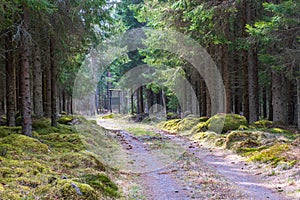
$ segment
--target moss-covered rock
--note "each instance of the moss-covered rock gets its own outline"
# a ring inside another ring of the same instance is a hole
[[[163,130],[171,131],[172,132],[176,132],[178,130],[179,122],[182,120],[180,119],[172,119],[174,120],[169,120],[165,122],[164,122],[161,124],[160,125]]]
[[[217,114],[210,118],[206,123],[206,128],[211,131],[213,131],[217,133],[225,133],[232,130],[238,130],[238,128],[242,125],[247,126],[248,124],[246,118],[243,116],[235,114]]]
[[[207,126],[206,122],[199,122],[197,125],[192,128],[191,133],[193,134],[201,132],[203,132],[207,131]]]
[[[257,147],[263,144],[260,142],[267,137],[267,135],[265,133],[256,131],[233,131],[227,135],[225,145],[226,148],[229,149],[237,150],[239,148],[244,148]]]
[[[183,119],[178,123],[178,125],[177,130],[180,131],[187,130],[191,129],[200,122],[200,119],[198,118],[191,117],[187,117]]]
[[[61,124],[63,124],[67,125],[73,121],[71,120],[75,119],[71,116],[63,116],[59,118],[58,118],[57,122]]]
[[[260,120],[255,122],[254,121],[253,126],[255,126],[257,128],[270,128],[272,126],[273,122],[268,120]]]

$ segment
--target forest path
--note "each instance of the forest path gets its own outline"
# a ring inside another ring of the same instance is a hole
[[[289,199],[272,189],[270,185],[263,181],[261,176],[251,169],[249,165],[241,160],[238,156],[216,149],[207,148],[200,146],[196,143],[192,143],[185,138],[168,134],[159,130],[153,125],[129,122],[124,120],[108,119],[97,119],[98,124],[116,135],[127,155],[126,159],[127,165],[123,170],[135,177],[138,183],[142,188],[142,192],[144,199],[151,199],[155,200],[176,199],[244,199],[262,200],[266,199],[279,200]],[[154,135],[137,135],[136,131],[144,130],[148,133],[154,133]],[[127,199],[143,199],[140,197],[131,196]]]

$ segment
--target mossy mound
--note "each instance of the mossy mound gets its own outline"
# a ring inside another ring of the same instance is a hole
[[[97,175],[91,174],[87,174],[82,177],[83,181],[84,182],[90,185],[94,188],[100,191],[108,196],[114,197],[118,197],[119,196],[118,189],[117,185],[113,182],[104,174],[95,174]]]
[[[192,128],[191,133],[193,134],[201,132],[203,132],[207,131],[207,123],[205,122],[199,122],[197,125]]]
[[[41,119],[33,119],[32,126],[33,130],[37,130],[44,129],[48,127],[50,127],[51,124],[51,120],[48,118],[43,118]]]
[[[240,148],[245,148],[258,147],[262,145],[262,140],[272,137],[266,133],[257,131],[233,131],[227,135],[226,138],[225,147],[228,149],[237,150]]]
[[[197,133],[192,136],[192,140],[202,142],[206,142],[211,144],[215,144],[215,142],[219,137],[219,135],[218,134],[214,132],[207,131],[205,132],[201,132]]]
[[[200,119],[198,118],[191,117],[187,117],[183,119],[178,123],[178,125],[177,130],[180,131],[188,130],[193,128],[194,126],[200,122]]]
[[[206,122],[206,126],[207,130],[216,132],[217,133],[225,133],[232,130],[237,130],[241,125],[248,126],[247,119],[243,116],[235,114],[217,114],[212,117]]]
[[[272,126],[273,122],[268,120],[260,120],[253,123],[253,125],[254,127],[259,128],[270,128]]]
[[[71,116],[63,116],[57,119],[58,124],[59,123],[62,124],[67,125],[72,122],[74,118]]]
[[[47,145],[40,142],[39,140],[22,135],[18,134],[12,134],[0,139],[0,149],[6,149],[5,157],[6,156],[11,156],[13,157],[18,156],[22,156],[23,154],[34,153],[39,154],[48,152],[48,147]]]
[[[44,199],[57,199],[88,200],[101,199],[103,196],[92,187],[90,185],[73,180],[65,179],[57,179],[57,180],[50,184],[48,184],[43,187],[39,188],[36,192],[39,196],[43,196]]]
[[[0,127],[0,138],[3,137],[5,137],[11,134],[21,134],[22,128],[19,126],[15,127],[1,126]]]
[[[53,148],[57,150],[62,152],[65,151],[73,150],[71,151],[77,152],[84,149],[84,146],[81,139],[79,134],[68,134],[54,133],[50,133],[52,134],[42,135],[41,134],[40,139],[51,148]]]
[[[281,154],[284,154],[282,153],[289,150],[290,149],[290,145],[288,144],[283,144],[277,143],[270,147],[261,151],[255,152],[253,153],[249,159],[250,161],[254,161],[264,163],[270,164],[274,166],[277,166],[278,163],[283,161],[286,162],[287,160],[287,158]]]
[[[0,137],[0,199],[6,200],[17,199],[76,199],[114,199],[119,196],[118,187],[107,177],[113,171],[104,165],[93,153],[86,151],[82,143],[88,140],[79,134],[74,134],[72,130],[72,126],[60,124],[58,127],[50,127],[50,121],[46,119],[35,120],[35,131],[33,131],[34,138],[29,137],[19,134],[20,128],[1,127],[2,133],[2,137]],[[86,120],[79,119],[84,122],[81,126],[89,127],[90,131],[98,128],[103,129]]]
[[[164,122],[161,124],[160,125],[163,130],[171,131],[172,132],[176,132],[178,129],[179,124],[181,120],[182,119],[172,119],[174,120],[169,120],[165,122]]]

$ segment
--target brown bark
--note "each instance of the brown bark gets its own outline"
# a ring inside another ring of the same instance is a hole
[[[29,49],[29,36],[26,34],[28,33],[29,15],[27,8],[23,8],[23,24],[22,28],[23,30],[21,34],[21,41],[20,50],[21,60],[20,81],[21,106],[22,126],[22,134],[32,137],[32,128],[31,113],[32,107],[31,109],[30,87],[30,69],[29,58],[30,54]]]
[[[300,77],[298,77],[297,82],[297,116],[298,130],[300,130]]]
[[[249,101],[248,84],[249,86],[248,79],[248,73],[247,56],[247,51],[244,50],[243,53],[243,114],[249,121]]]
[[[56,102],[57,96],[57,66],[55,58],[55,41],[53,37],[54,36],[51,36],[50,43],[50,53],[51,71],[51,126],[57,126],[57,100]]]
[[[16,75],[14,61],[13,53],[12,40],[12,34],[13,33],[9,32],[6,37],[5,49],[6,49],[5,59],[6,71],[6,102],[7,114],[6,112],[7,118],[7,125],[10,126],[14,126],[16,125],[15,120],[15,107],[16,101],[15,103],[16,97],[16,89],[15,91],[16,83]]]
[[[225,89],[226,101],[225,108],[225,112],[227,113],[231,113],[231,90],[230,75],[229,60],[229,56],[228,45],[223,45],[222,49],[223,55],[222,53],[223,60],[222,58],[223,66],[223,78]]]
[[[43,78],[41,60],[41,56],[39,47],[36,44],[35,46],[34,53],[33,72],[33,101],[34,113],[37,118],[39,118],[43,117],[43,96],[42,89],[43,83],[42,85]]]
[[[273,120],[274,122],[285,123],[284,112],[285,111],[284,107],[284,103],[282,93],[282,89],[281,91],[282,85],[282,75],[281,73],[274,70],[272,70],[272,96],[273,114]]]
[[[44,64],[44,76],[43,74],[44,79],[43,94],[44,92],[43,104],[44,116],[50,118],[51,116],[51,68],[50,43],[49,44],[50,39],[48,37],[47,39],[47,43],[45,44],[44,59],[43,58]]]

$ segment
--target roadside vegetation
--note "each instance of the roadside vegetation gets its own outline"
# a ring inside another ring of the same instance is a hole
[[[84,143],[87,139],[77,131],[73,123],[83,124],[85,126],[95,128],[93,121],[89,121],[81,117],[63,116],[58,119],[59,123],[57,127],[50,127],[51,120],[46,118],[33,121],[33,137],[29,137],[21,134],[21,127],[14,127],[0,126],[0,193],[1,199],[7,200],[22,199],[70,199],[74,200],[79,199],[112,199],[120,197],[120,191],[113,179],[117,174],[116,170],[111,169],[100,162],[94,154],[86,150]]]

